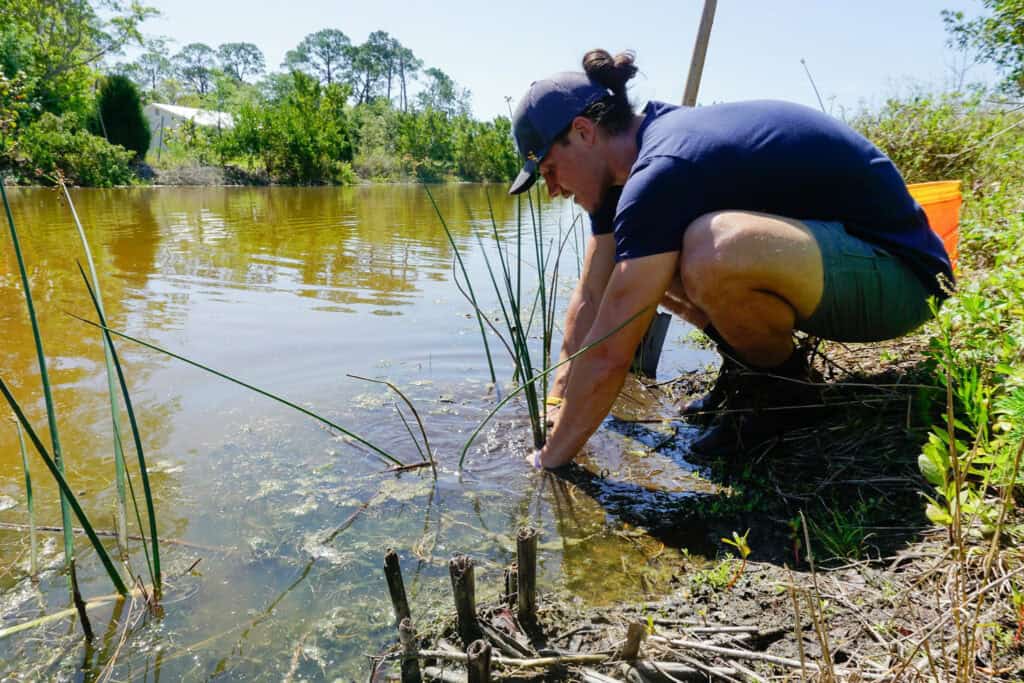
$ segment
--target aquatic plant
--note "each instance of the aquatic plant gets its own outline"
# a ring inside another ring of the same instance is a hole
[[[112,348],[104,336],[103,345],[111,412],[115,469],[115,478],[117,489],[117,537],[119,549],[123,557],[127,557],[126,472],[121,440],[120,411],[117,398],[117,388],[112,358]],[[97,310],[102,317],[103,311],[102,295],[90,247],[73,201],[63,178],[58,178],[57,182],[66,200],[79,236],[90,272]]]
[[[514,255],[500,235],[489,195],[487,199],[491,229],[490,237],[497,254],[497,266],[493,263],[479,233],[475,235],[483,257],[504,324],[504,334],[491,323],[480,308],[458,246],[430,190],[425,185],[425,190],[453,249],[459,268],[454,277],[456,285],[464,294],[476,313],[493,377],[493,365],[483,323],[487,323],[509,353],[514,369],[513,380],[521,384],[514,394],[523,393],[530,421],[534,446],[539,449],[545,443],[547,434],[547,381],[537,386],[537,381],[548,376],[551,366],[551,348],[554,329],[559,261],[564,246],[574,233],[574,228],[549,240],[546,248],[539,197],[536,206],[531,197],[527,197],[531,228],[526,236],[532,239],[536,274],[536,293],[530,306],[523,299],[523,243],[524,235],[522,197],[518,198]],[[535,359],[529,343],[529,335],[538,313],[541,321],[540,357]],[[460,271],[466,289],[457,280]],[[510,396],[499,403],[499,407],[506,403]]]
[[[391,382],[364,377],[348,373],[347,376],[359,380],[385,385],[399,396],[411,412],[417,423],[423,443],[423,447],[421,447],[413,434],[406,418],[396,404],[395,408],[413,442],[425,463],[429,463],[436,479],[436,463],[422,419],[411,400],[396,386]]]
[[[137,454],[139,472],[148,513],[152,558],[146,548],[145,539],[143,545],[152,582],[155,600],[159,601],[162,590],[162,579],[160,563],[159,543],[154,505],[142,443],[133,407],[124,374],[111,337],[106,328],[106,319],[97,293],[90,284],[81,265],[77,265],[100,320],[103,325],[105,347],[114,366],[121,389],[132,432]],[[134,490],[127,476],[140,533],[145,538]],[[121,439],[115,423],[115,437],[117,450],[121,450]],[[111,396],[112,403],[116,400]]]
[[[53,453],[53,461],[57,472],[62,475],[64,471],[63,457],[60,445],[55,406],[53,400],[41,334],[31,293],[31,288],[20,246],[20,242],[2,177],[0,177],[0,193],[3,203],[22,284],[29,319],[32,329],[47,415]],[[77,589],[72,571],[74,564],[74,550],[70,514],[67,498],[62,486],[60,496],[60,501],[63,532],[65,566],[69,576],[69,590],[73,596]]]
[[[30,536],[30,576],[34,581],[38,575],[38,551],[34,509],[34,501],[31,478],[31,473],[28,461],[22,429],[15,417],[13,421],[17,432],[20,454],[24,473]]]
[[[479,308],[474,291],[459,249],[449,228],[428,187],[424,185],[429,199],[442,224],[446,235],[453,250],[454,256],[467,284],[468,293],[467,297],[475,310],[491,378],[491,382],[498,386],[489,344],[483,322],[486,318]]]
[[[27,435],[59,486],[62,496],[70,510],[74,512],[102,563],[117,592],[122,595],[127,595],[127,589],[95,531],[73,492],[56,461],[49,453],[25,416],[23,411],[6,384],[0,377],[0,390]],[[71,530],[70,519],[64,529]],[[74,589],[75,594],[79,593],[76,585]],[[72,583],[78,583],[72,579]]]

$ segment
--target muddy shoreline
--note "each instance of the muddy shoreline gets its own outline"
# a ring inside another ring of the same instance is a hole
[[[968,617],[979,622],[973,675],[975,680],[1018,680],[1024,665],[1019,611],[1012,598],[1014,577],[1024,574],[1024,553],[1011,546],[990,558],[991,539],[975,528],[964,556],[957,558],[946,531],[925,519],[921,494],[927,487],[917,470],[922,425],[936,404],[930,398],[922,363],[926,339],[917,337],[874,346],[823,345],[814,361],[826,379],[826,400],[835,408],[823,420],[786,434],[734,461],[709,463],[706,471],[730,490],[728,495],[712,494],[674,511],[659,510],[658,518],[629,520],[663,543],[704,541],[718,560],[710,565],[685,562],[665,568],[652,553],[650,568],[673,573],[668,593],[649,592],[647,601],[587,607],[567,592],[540,595],[536,625],[517,620],[513,596],[479,607],[477,614],[493,652],[491,670],[499,680],[650,681],[697,680],[935,680],[954,670]],[[417,650],[427,680],[466,681],[465,650],[453,612],[420,617]],[[714,377],[710,373],[683,377],[655,388],[680,401],[701,391]],[[751,559],[745,564],[724,540],[735,530],[747,528],[751,539]],[[396,672],[402,651],[396,646],[378,656],[372,681]],[[573,468],[551,476],[584,489],[594,474]],[[622,654],[630,626],[645,637],[635,658]]]

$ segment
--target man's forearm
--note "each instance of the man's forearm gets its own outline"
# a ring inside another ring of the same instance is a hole
[[[581,291],[582,287],[577,287],[573,294],[567,309],[564,327],[564,334],[559,357],[559,361],[563,361],[581,348],[591,328],[596,317],[597,306],[595,302],[588,301],[586,295]],[[550,394],[556,397],[564,397],[566,388],[573,363],[567,363],[559,368],[555,377]]]

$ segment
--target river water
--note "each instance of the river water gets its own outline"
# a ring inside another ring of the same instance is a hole
[[[347,377],[351,374],[395,383],[417,407],[439,464],[436,482],[428,468],[393,475],[371,451],[302,414],[175,359],[126,341],[117,341],[150,465],[167,587],[161,619],[116,603],[91,609],[95,646],[84,647],[79,626],[68,617],[0,640],[0,678],[93,680],[108,672],[113,680],[322,680],[366,680],[368,658],[396,640],[381,567],[386,547],[400,554],[414,619],[426,621],[451,612],[447,561],[455,552],[470,554],[477,563],[478,600],[496,596],[520,526],[530,523],[541,530],[539,577],[542,589],[561,590],[591,605],[655,596],[692,556],[708,550],[700,531],[666,521],[714,488],[685,459],[689,428],[660,419],[674,411],[661,395],[632,378],[570,481],[530,471],[523,462],[531,441],[524,405],[513,401],[487,426],[458,470],[459,453],[469,434],[512,384],[512,366],[493,332],[489,333],[499,387],[492,386],[475,315],[453,281],[453,251],[422,186],[371,186],[351,188],[141,188],[71,192],[91,244],[110,326],[278,394],[362,436],[408,463],[421,459],[387,387]],[[75,262],[85,258],[66,203],[53,189],[14,189],[9,192],[42,328],[69,480],[97,527],[112,530],[115,499],[112,437],[101,340],[98,332],[67,314],[95,318]],[[68,607],[58,534],[40,532],[42,572],[38,582],[30,581],[25,482],[14,424],[5,418],[0,428],[0,630]],[[482,254],[497,258],[487,199],[503,242],[513,254],[518,225],[532,225],[530,208],[518,208],[499,186],[451,185],[433,191],[458,245],[483,310],[497,322],[501,316]],[[7,225],[0,241],[0,371],[42,435],[47,433],[35,351]],[[561,199],[539,211],[546,250],[563,237],[556,301],[562,307],[572,289],[588,228]],[[688,327],[674,319],[660,366],[659,380],[703,366],[712,356],[687,344]],[[38,456],[29,451],[38,525],[59,525],[56,489]],[[86,599],[113,591],[85,537],[78,537],[79,578]],[[524,301],[534,292],[535,251],[531,240],[523,247]],[[134,575],[147,576],[141,543],[132,542],[129,564]]]

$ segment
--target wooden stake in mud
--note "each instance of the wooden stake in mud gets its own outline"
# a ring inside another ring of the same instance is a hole
[[[531,527],[522,527],[517,534],[517,552],[518,556],[517,567],[517,593],[518,615],[521,622],[528,623],[536,620],[536,571],[538,534],[537,530]]]
[[[393,549],[389,548],[386,552],[384,570],[387,581],[389,592],[395,615],[395,624],[400,626],[403,620],[412,618],[409,608],[400,567],[398,555]]]
[[[643,639],[646,634],[646,629],[644,625],[638,622],[632,622],[628,627],[626,641],[618,653],[619,658],[629,661],[637,659],[639,655],[640,646]]]
[[[463,555],[455,555],[450,561],[449,566],[458,622],[458,629],[464,647],[468,647],[479,635],[479,629],[476,622],[475,587],[474,565],[470,557]]]
[[[490,674],[491,652],[491,645],[485,639],[479,639],[472,642],[467,651],[468,659],[467,663],[468,679],[468,683],[489,683],[491,679]]]
[[[402,648],[401,677],[402,683],[421,683],[422,679],[417,655],[418,651],[416,632],[409,617],[405,617],[400,622],[398,627],[400,643]]]

